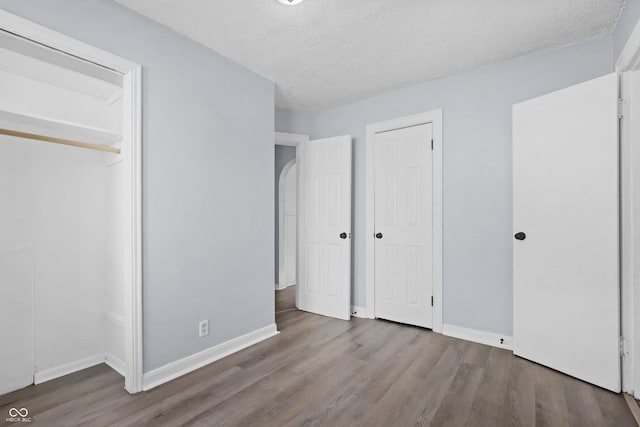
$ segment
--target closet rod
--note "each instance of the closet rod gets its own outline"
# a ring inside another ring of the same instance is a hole
[[[30,133],[16,131],[0,128],[0,134],[17,137],[54,143],[78,147],[119,154],[121,153],[121,149],[112,147],[75,141]]]

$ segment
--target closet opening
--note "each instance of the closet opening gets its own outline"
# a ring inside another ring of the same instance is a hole
[[[11,302],[0,313],[0,342],[5,343],[0,371],[0,394],[48,381],[104,362],[123,376],[123,386],[132,393],[142,390],[140,206],[140,66],[0,10],[0,135],[0,194],[4,209],[0,210],[0,300]]]

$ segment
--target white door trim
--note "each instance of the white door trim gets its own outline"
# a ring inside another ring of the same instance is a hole
[[[616,71],[621,72],[632,71],[640,69],[640,22],[638,22],[633,30],[621,52],[616,64]]]
[[[443,267],[442,222],[442,135],[443,111],[439,109],[428,112],[367,125],[366,130],[366,235],[365,261],[366,301],[366,317],[375,318],[375,296],[374,219],[374,198],[375,166],[374,151],[375,134],[382,132],[418,125],[431,123],[433,128],[433,139],[434,143],[433,154],[433,292],[434,299],[433,316],[433,331],[443,333]]]
[[[300,142],[309,141],[309,136],[307,135],[291,133],[275,132],[275,145],[292,146],[297,147]]]
[[[627,41],[616,63],[616,71],[621,74],[620,89],[620,97],[623,101],[622,106],[622,120],[620,126],[620,147],[621,233],[620,237],[621,249],[621,328],[623,344],[622,373],[622,390],[640,399],[640,363],[637,359],[640,341],[640,293],[634,290],[634,282],[640,275],[640,234],[638,230],[640,225],[633,221],[637,217],[640,204],[640,188],[634,182],[640,174],[640,152],[635,146],[635,142],[640,134],[640,97],[636,93],[640,94],[638,87],[639,79],[622,73],[631,72],[640,73],[640,21],[635,27]]]
[[[278,215],[279,216],[278,221],[279,226],[278,235],[278,254],[279,258],[278,273],[278,283],[276,289],[285,289],[289,285],[286,283],[282,283],[282,277],[286,276],[285,253],[286,255],[285,246],[285,195],[287,175],[292,167],[296,164],[296,157],[287,162],[281,172],[279,177],[278,192],[278,204],[279,208]]]
[[[123,281],[125,288],[125,310],[124,314],[125,338],[125,388],[130,393],[142,392],[142,376],[143,372],[142,359],[142,269],[141,246],[141,152],[142,137],[141,128],[142,109],[141,90],[141,66],[120,57],[64,35],[40,25],[0,9],[0,29],[41,44],[116,71],[123,75],[123,139],[122,144],[123,158],[127,172],[125,178],[125,206],[129,213],[126,233],[127,249],[123,255],[126,259],[125,266],[126,275]]]

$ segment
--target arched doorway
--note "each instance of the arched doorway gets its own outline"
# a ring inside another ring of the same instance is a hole
[[[297,182],[297,176],[295,159],[292,159],[284,166],[280,175],[279,182],[278,202],[279,204],[279,248],[278,289],[283,289],[296,283],[296,230]]]

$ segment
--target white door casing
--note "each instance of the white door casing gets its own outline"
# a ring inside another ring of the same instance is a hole
[[[366,232],[365,259],[366,308],[357,311],[365,317],[373,318],[378,317],[376,311],[376,294],[375,290],[376,274],[375,252],[376,247],[375,228],[375,147],[376,134],[429,124],[432,131],[432,177],[431,198],[432,208],[431,213],[432,219],[432,274],[431,278],[433,299],[431,327],[435,332],[443,333],[443,242],[442,197],[443,193],[442,178],[443,150],[443,109],[436,109],[431,111],[366,125],[366,161],[365,165],[366,185],[366,192],[365,196],[366,208],[365,228]]]
[[[375,317],[423,327],[432,328],[432,307],[431,303],[433,266],[432,233],[433,226],[432,161],[432,124],[429,123],[375,134],[375,288]]]
[[[350,320],[351,284],[351,208],[352,148],[351,135],[299,143],[297,151],[298,183],[298,252],[297,305],[299,309],[327,316],[346,320]]]
[[[636,142],[640,136],[640,115],[637,107],[640,102],[640,71],[628,71],[620,74],[620,88],[621,96],[624,100],[623,107],[623,116],[620,123],[620,178],[621,210],[620,214],[621,258],[621,334],[624,338],[622,347],[624,351],[622,362],[622,391],[634,394],[636,398],[640,398],[640,381],[638,365],[640,361],[636,361],[634,357],[638,350],[638,333],[640,329],[634,321],[637,312],[636,307],[640,307],[640,294],[635,288],[634,284],[640,270],[640,254],[638,242],[640,242],[640,228],[637,223],[640,210],[640,182],[637,177],[640,164],[640,150]]]
[[[640,23],[637,23],[618,57],[616,69],[620,74],[620,91],[622,119],[620,124],[621,228],[621,272],[622,330],[624,354],[622,361],[623,369],[622,376],[624,392],[632,393],[636,399],[640,399],[640,357],[636,357],[640,349],[640,293],[636,288],[636,278],[640,276],[640,228],[638,224],[640,208],[640,150],[637,143],[640,133]]]
[[[297,241],[296,237],[297,231],[297,169],[294,159],[285,165],[281,173],[279,184],[279,245],[278,249],[279,253],[279,261],[278,288],[281,289],[296,283],[296,247]]]
[[[620,391],[619,323],[618,184],[618,118],[617,114],[618,76],[614,73],[518,104],[513,106],[513,233],[526,233],[525,239],[513,241],[514,308],[514,353],[518,355],[615,392]]]

